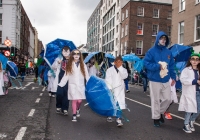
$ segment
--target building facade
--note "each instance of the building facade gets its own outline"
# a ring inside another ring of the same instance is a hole
[[[120,0],[103,0],[102,6],[100,12],[100,37],[99,41],[100,51],[108,53],[110,53],[114,56],[117,56],[118,54],[118,50],[120,43],[119,44],[120,40],[120,10],[121,12]]]
[[[97,6],[87,22],[87,48],[89,52],[95,51],[99,51],[99,44],[100,28],[100,9],[102,4],[102,0],[100,0],[99,4]]]
[[[118,53],[122,55],[126,54],[133,53],[142,57],[148,50],[150,48],[153,46],[156,38],[157,33],[161,30],[167,33],[168,36],[171,37],[171,28],[172,6],[172,1],[162,0],[152,0],[144,1],[146,0],[141,1],[137,0],[130,0],[125,3],[123,3],[121,11],[121,24],[120,47],[118,51],[120,51]]]
[[[188,45],[194,47],[194,50],[198,52],[200,52],[200,0],[187,0],[189,1],[183,0],[173,0],[172,7],[173,10],[172,15],[172,44],[177,44]]]

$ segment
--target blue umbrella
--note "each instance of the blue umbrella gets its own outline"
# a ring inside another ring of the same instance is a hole
[[[174,44],[173,46],[168,49],[171,50],[172,54],[175,59],[176,62],[179,62],[186,61],[190,58],[191,54],[192,47],[188,46],[178,45],[180,44]]]
[[[44,56],[44,50],[42,50],[39,55],[39,56],[43,58]]]
[[[106,84],[103,80],[95,76],[91,76],[88,82],[87,81],[86,90],[86,99],[91,109],[96,113],[103,116],[114,116],[121,117],[121,111],[118,104],[114,99],[113,94],[109,89]]]
[[[10,77],[15,78],[17,77],[18,73],[18,69],[17,65],[13,62],[11,61],[7,61],[8,70],[10,73]]]
[[[141,61],[138,61],[133,65],[134,69],[135,70],[139,72],[143,69],[143,60],[139,60]]]
[[[141,59],[137,56],[133,54],[127,54],[123,56],[122,57],[123,61],[130,61],[128,62],[140,61]]]
[[[44,58],[46,62],[47,62],[50,67],[51,67],[51,66],[57,57],[61,55],[62,51],[61,53],[63,47],[66,46],[68,46],[70,49],[71,52],[72,50],[76,49],[76,47],[72,41],[61,39],[57,39],[47,44],[44,52]]]
[[[3,68],[5,71],[7,63],[8,60],[9,59],[0,53],[0,60],[2,63]]]
[[[186,67],[187,62],[185,61],[183,62],[177,62],[176,64],[176,68],[181,71]]]
[[[84,63],[88,63],[91,58],[95,56],[95,55],[101,53],[99,52],[92,52],[84,59]]]

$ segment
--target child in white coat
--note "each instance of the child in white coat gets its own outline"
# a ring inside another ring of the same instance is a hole
[[[199,88],[200,82],[199,78],[200,64],[199,62],[200,58],[199,54],[192,54],[190,59],[189,59],[185,69],[184,68],[181,74],[180,79],[180,80],[182,84],[182,94],[181,96],[178,110],[181,111],[185,111],[185,118],[183,130],[187,133],[192,133],[192,131],[195,131],[194,124],[194,123],[196,119],[200,113],[200,93]]]
[[[106,72],[106,76],[105,78],[107,85],[114,93],[114,97],[115,99],[118,103],[121,110],[124,109],[126,109],[125,98],[125,87],[124,78],[125,80],[128,76],[128,73],[126,69],[122,67],[123,61],[121,57],[122,56],[117,56],[114,62],[114,66],[110,67]],[[118,115],[116,120],[117,126],[122,126],[123,124],[120,117],[119,119]],[[108,122],[112,122],[112,118],[110,117],[108,117],[107,120]]]
[[[76,117],[80,117],[80,109],[81,103],[83,99],[86,99],[85,94],[85,82],[89,80],[89,76],[87,68],[88,67],[84,64],[81,52],[78,50],[74,50],[70,55],[70,57],[66,67],[66,71],[65,74],[62,79],[58,85],[61,87],[63,87],[68,81],[68,99],[71,100],[72,100],[72,108],[73,114],[72,121],[76,123],[77,119]]]

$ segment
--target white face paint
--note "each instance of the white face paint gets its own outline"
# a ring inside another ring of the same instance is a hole
[[[73,57],[75,61],[79,60],[80,58],[80,52],[78,51],[74,51],[73,53]]]
[[[63,49],[62,53],[64,57],[66,57],[70,55],[70,51],[68,50],[66,51]]]

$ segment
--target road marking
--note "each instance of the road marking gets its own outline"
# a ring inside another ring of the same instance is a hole
[[[42,93],[41,92],[39,96],[42,96],[44,94]]]
[[[127,97],[124,97],[127,99],[131,101],[139,104],[150,108],[152,107],[148,105],[135,100],[131,99]],[[182,120],[183,120],[185,119],[181,117],[174,114],[170,113],[171,115]],[[196,124],[198,126],[200,126],[200,124],[198,123],[193,123]]]
[[[32,87],[32,91],[33,90],[36,88],[40,88],[38,87]]]
[[[30,113],[29,113],[28,117],[32,117],[35,111],[35,109],[31,109]]]
[[[35,82],[27,82],[29,83],[24,86],[28,86],[34,83]]]
[[[41,90],[44,91],[45,91],[46,87],[45,87]]]
[[[39,103],[40,99],[41,98],[37,98],[35,103]]]
[[[23,137],[27,128],[28,127],[21,127],[21,128],[18,133],[16,137],[15,136],[15,140],[22,140]]]
[[[1,134],[0,132],[0,139],[3,139],[7,137],[7,135],[5,133]]]

